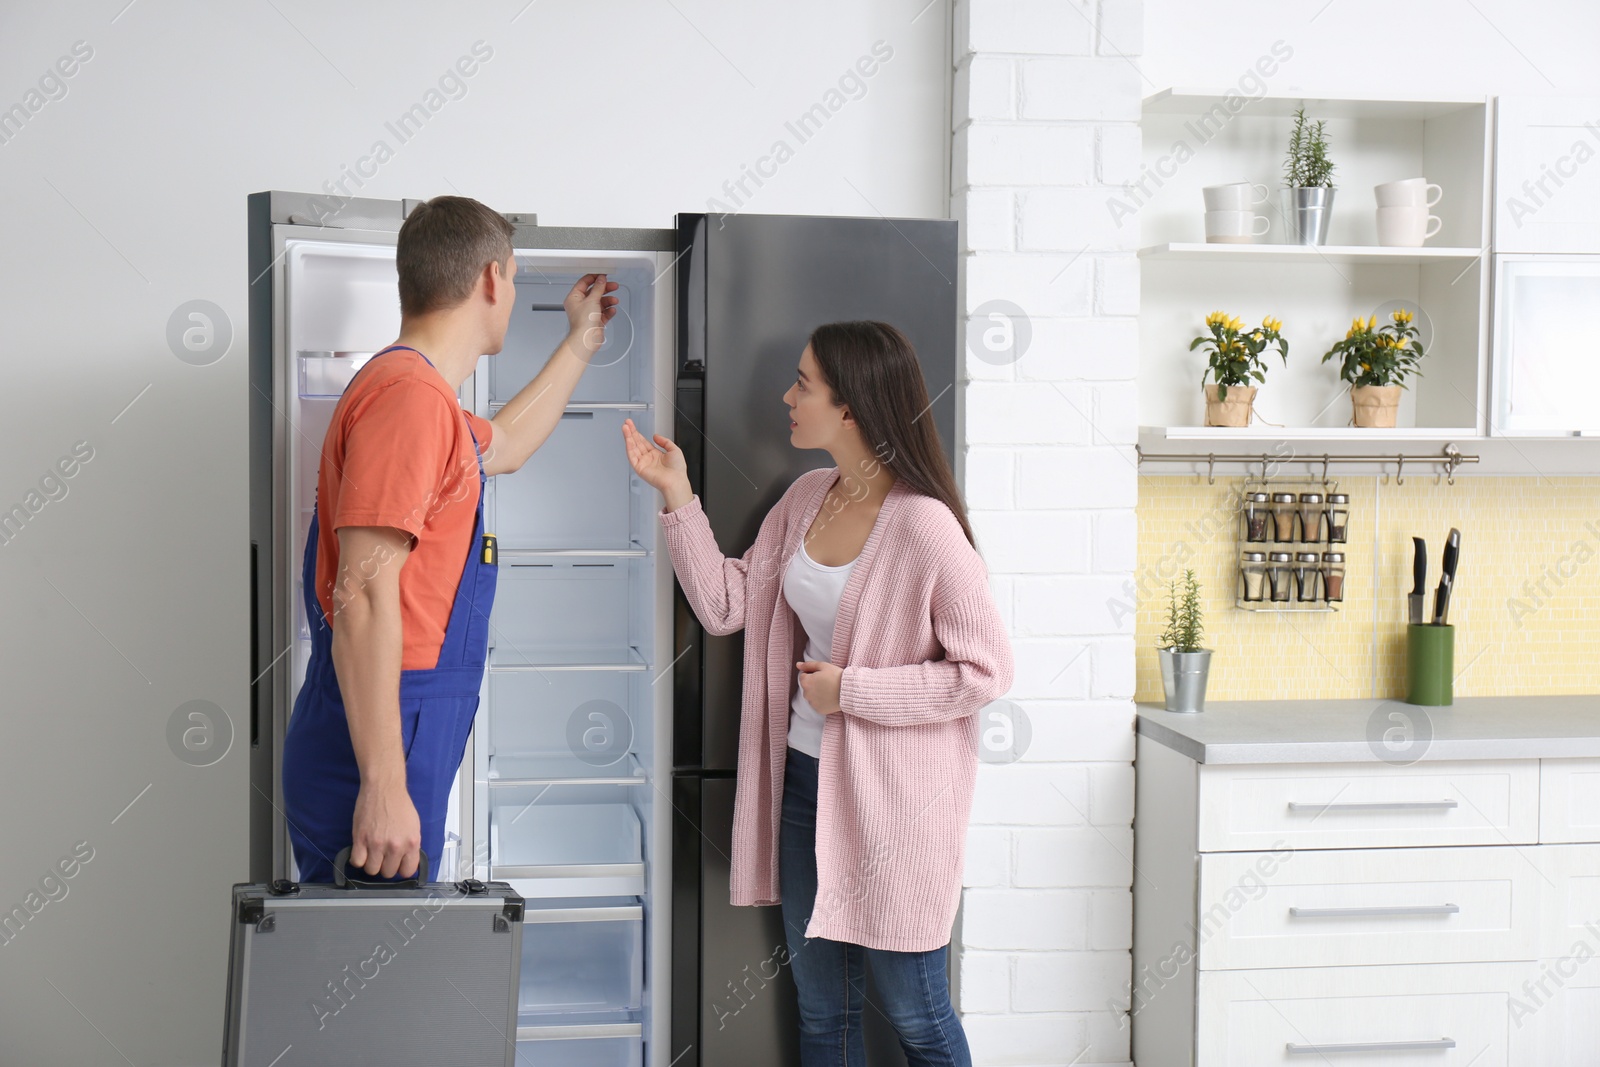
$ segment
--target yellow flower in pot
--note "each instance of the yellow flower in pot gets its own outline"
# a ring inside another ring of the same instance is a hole
[[[1401,389],[1407,388],[1404,380],[1411,374],[1422,374],[1417,365],[1425,353],[1410,311],[1398,308],[1383,326],[1377,327],[1375,316],[1356,317],[1344,339],[1334,344],[1322,358],[1323,363],[1338,356],[1340,363],[1340,378],[1350,384],[1354,424],[1359,427],[1394,428]]]
[[[1286,363],[1288,343],[1281,333],[1282,321],[1269,316],[1263,319],[1261,325],[1246,331],[1242,320],[1217,310],[1204,318],[1208,332],[1192,339],[1190,351],[1207,345],[1208,365],[1201,377],[1206,404],[1206,426],[1244,427],[1250,425],[1257,382],[1264,382],[1266,365],[1262,357],[1269,346],[1276,346],[1279,355]],[[1214,384],[1206,384],[1207,375],[1214,378]]]

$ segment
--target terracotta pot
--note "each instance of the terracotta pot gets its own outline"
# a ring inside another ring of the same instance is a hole
[[[1355,386],[1351,389],[1354,423],[1357,427],[1380,428],[1392,428],[1396,426],[1396,417],[1402,388],[1397,385],[1383,386]]]
[[[1214,382],[1203,386],[1206,404],[1205,426],[1245,427],[1250,425],[1253,411],[1253,401],[1257,386],[1229,385],[1225,399],[1219,400],[1217,395],[1218,387]]]

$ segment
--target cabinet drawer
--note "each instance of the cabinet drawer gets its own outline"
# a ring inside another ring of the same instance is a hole
[[[1401,768],[1386,764],[1206,765],[1199,768],[1198,848],[1201,852],[1531,843],[1538,839],[1538,768],[1537,760],[1420,763]]]
[[[1540,766],[1539,841],[1544,842],[1600,842],[1600,759],[1544,759]]]
[[[1277,853],[1214,853],[1200,856],[1199,967],[1206,969],[1337,966],[1368,964],[1464,962],[1535,959],[1538,953],[1542,877],[1535,857],[1538,848],[1485,847],[1457,848],[1286,851]]]
[[[1204,972],[1199,976],[1196,1067],[1230,1067],[1241,1065],[1359,1063],[1364,1067],[1404,1067],[1424,1063],[1434,1067],[1522,1067],[1541,1062],[1533,1025],[1515,1026],[1507,1005],[1530,972],[1528,962],[1370,967],[1304,968],[1284,970]]]

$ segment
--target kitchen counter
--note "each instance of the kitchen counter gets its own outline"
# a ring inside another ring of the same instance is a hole
[[[1398,699],[1208,701],[1202,713],[1168,713],[1160,703],[1137,704],[1137,732],[1201,764],[1236,764],[1382,762],[1425,760],[1484,760],[1600,757],[1600,694],[1464,698],[1442,707],[1415,706]],[[1385,732],[1397,729],[1412,732],[1390,736],[1399,746],[1384,744]]]

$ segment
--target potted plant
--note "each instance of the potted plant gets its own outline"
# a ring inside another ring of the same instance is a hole
[[[1266,365],[1261,357],[1270,344],[1275,346],[1286,364],[1287,343],[1281,334],[1282,321],[1267,316],[1258,327],[1245,331],[1241,320],[1218,310],[1205,317],[1208,332],[1193,338],[1190,351],[1208,344],[1208,364],[1201,377],[1206,403],[1205,425],[1242,427],[1250,424],[1256,387],[1252,382],[1264,382]],[[1207,375],[1214,377],[1214,384],[1206,384]]]
[[[1402,308],[1394,311],[1389,322],[1378,328],[1374,316],[1355,318],[1344,339],[1336,343],[1322,358],[1322,363],[1339,356],[1341,379],[1350,383],[1354,424],[1359,427],[1389,428],[1395,426],[1401,389],[1407,388],[1405,378],[1411,374],[1422,374],[1417,365],[1424,353],[1412,312]]]
[[[1200,587],[1193,569],[1186,569],[1181,598],[1176,577],[1169,584],[1168,624],[1158,640],[1158,650],[1167,710],[1177,712],[1198,712],[1203,710],[1211,650],[1199,647],[1204,633],[1199,597]]]
[[[1284,215],[1293,236],[1293,243],[1305,245],[1323,245],[1326,240],[1334,193],[1333,175],[1335,166],[1328,157],[1324,120],[1309,121],[1302,106],[1296,112],[1284,166]]]

